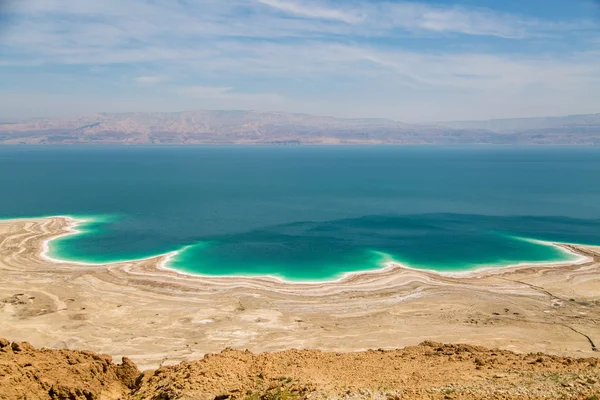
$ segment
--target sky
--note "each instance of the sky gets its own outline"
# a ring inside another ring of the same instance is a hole
[[[34,117],[61,117],[100,112],[144,112],[207,109],[239,109],[292,112],[355,118],[372,117],[411,122],[552,116],[600,112],[600,2],[593,0],[443,0],[433,1],[313,0],[0,0],[0,120],[8,121]]]

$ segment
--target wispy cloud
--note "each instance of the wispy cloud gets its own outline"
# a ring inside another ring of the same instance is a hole
[[[327,7],[311,2],[293,2],[281,0],[258,0],[262,3],[291,14],[309,18],[333,20],[357,25],[355,33],[369,35],[383,35],[397,29],[437,33],[456,33],[468,35],[493,36],[505,38],[521,38],[529,36],[536,36],[558,28],[557,24],[547,23],[533,18],[529,18],[484,8],[473,8],[457,5],[447,5],[412,2],[397,2],[371,3],[367,2],[353,3],[337,8]],[[359,29],[366,26],[370,29]]]
[[[537,20],[485,9],[470,9],[463,6],[451,6],[431,5],[420,3],[400,3],[383,8],[391,20],[391,24],[405,29],[427,31],[442,33],[458,33],[470,35],[495,36],[505,38],[520,38],[532,35],[538,35],[546,26]]]
[[[549,20],[526,13],[520,14],[482,7],[426,1],[421,2],[310,0],[198,0],[194,1],[148,0],[21,0],[11,2],[4,16],[5,26],[0,37],[0,72],[5,79],[0,90],[10,85],[10,80],[39,91],[45,87],[39,80],[34,84],[32,78],[47,70],[60,77],[83,80],[104,89],[110,81],[111,90],[145,97],[131,108],[139,109],[139,103],[154,107],[217,108],[241,107],[324,113],[375,115],[402,119],[418,114],[395,104],[415,104],[420,96],[443,109],[453,110],[459,97],[475,113],[498,104],[494,99],[516,97],[514,101],[524,109],[542,101],[522,95],[524,90],[566,100],[559,94],[572,93],[572,104],[584,104],[581,100],[600,84],[600,55],[592,51],[599,44],[585,35],[590,26],[578,20]],[[109,109],[116,103],[88,100],[89,107],[104,103]],[[422,113],[432,112],[423,99]],[[452,119],[449,115],[430,119]],[[91,72],[101,66],[104,72]],[[461,114],[460,119],[475,117]],[[560,43],[562,51],[554,50]]]
[[[350,24],[360,23],[364,18],[354,12],[348,12],[332,8],[324,7],[314,3],[302,3],[278,0],[259,0],[260,3],[267,5],[285,12],[287,12],[301,16],[313,18],[333,20],[341,21]]]
[[[432,34],[457,33],[471,35],[516,38],[546,34],[560,28],[559,24],[491,9],[420,2],[378,2],[362,1],[337,3],[329,6],[322,2],[299,0],[234,0],[223,2],[200,0],[188,3],[161,0],[150,2],[135,0],[124,2],[109,0],[98,2],[90,0],[69,1],[63,0],[24,0],[13,3],[12,11],[7,20],[9,32],[12,24],[13,35],[5,38],[4,42],[18,44],[44,41],[49,44],[66,36],[74,43],[86,43],[90,46],[115,45],[142,45],[151,41],[159,42],[172,38],[183,40],[211,37],[252,37],[269,39],[283,37],[322,37],[330,34],[362,37],[395,36],[404,32],[428,32]]]

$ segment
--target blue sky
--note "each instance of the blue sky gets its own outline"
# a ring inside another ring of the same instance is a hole
[[[0,117],[4,120],[48,116],[66,116],[99,112],[174,111],[197,109],[244,109],[297,112],[344,117],[383,117],[409,122],[561,115],[600,112],[600,6],[596,0],[468,0],[457,1],[297,0],[0,0]]]

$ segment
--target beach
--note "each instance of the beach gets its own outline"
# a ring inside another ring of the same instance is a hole
[[[465,343],[522,352],[543,352],[563,356],[586,357],[599,355],[595,349],[600,343],[600,249],[592,246],[556,244],[579,256],[577,261],[555,265],[526,265],[482,270],[458,274],[445,274],[390,265],[383,270],[352,274],[336,281],[309,284],[289,282],[269,277],[216,277],[185,275],[164,267],[172,253],[147,259],[105,264],[86,264],[61,261],[47,257],[48,241],[73,232],[78,221],[68,217],[0,220],[0,337],[29,342],[37,347],[84,349],[131,359],[142,369],[202,358],[203,354],[217,352],[227,347],[258,352],[292,349],[315,349],[345,352],[380,348],[391,349],[414,345],[427,340],[449,343]]]

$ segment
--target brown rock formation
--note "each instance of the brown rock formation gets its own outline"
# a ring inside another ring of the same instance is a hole
[[[117,365],[112,362],[112,357],[85,351],[35,349],[30,344],[25,342],[19,343],[15,342],[10,345],[6,339],[0,339],[0,399],[4,400],[21,399],[33,400],[42,399],[88,400],[93,399],[126,399],[140,374],[136,366],[127,359],[123,359],[123,364]]]
[[[284,352],[255,354],[250,352],[227,349],[218,354],[209,354],[199,361],[183,363],[140,374],[136,366],[125,357],[121,365],[113,364],[111,357],[84,351],[36,349],[26,343],[12,343],[0,338],[0,399],[66,399],[71,400],[168,399],[383,399],[597,399],[600,392],[600,358],[576,358],[552,356],[539,353],[523,355],[503,350],[489,350],[482,347],[466,345],[446,345],[427,341],[420,345],[392,351],[375,350],[352,353],[336,353],[311,350],[289,350]]]

